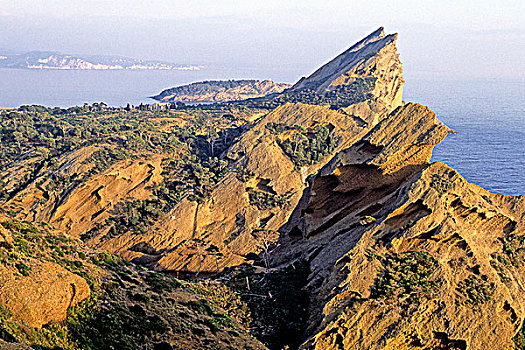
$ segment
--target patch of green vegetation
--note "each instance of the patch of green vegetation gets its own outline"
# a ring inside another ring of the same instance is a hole
[[[13,238],[13,243],[11,247],[0,246],[0,262],[7,266],[16,268],[19,273],[24,276],[28,276],[31,270],[30,266],[32,261],[49,261],[58,264],[73,273],[80,276],[85,279],[92,290],[97,288],[95,280],[86,267],[85,260],[87,256],[81,249],[78,241],[61,234],[52,233],[47,229],[47,225],[43,223],[36,225],[30,222],[15,220],[5,221],[0,223],[3,227],[10,231]],[[92,259],[98,259],[97,256],[110,255],[105,253],[93,254]]]
[[[437,174],[433,174],[432,177],[431,181],[430,186],[435,189],[441,194],[445,193],[446,192],[453,186],[451,182],[448,180]]]
[[[330,130],[324,126],[319,124],[305,132],[296,132],[290,137],[279,143],[284,152],[287,154],[297,167],[315,164],[334,151],[337,145],[337,141],[332,137],[330,137]]]
[[[182,283],[177,279],[162,273],[158,273],[152,272],[145,277],[145,281],[149,284],[148,285],[158,292],[167,291],[183,287],[182,286]]]
[[[298,125],[293,125],[291,126],[287,124],[282,123],[278,123],[270,122],[269,123],[265,125],[265,128],[269,130],[272,134],[277,135],[287,131],[296,130],[300,132],[304,132],[305,130],[302,126]]]
[[[291,190],[282,195],[277,194],[264,191],[260,191],[252,189],[248,189],[249,201],[251,205],[255,205],[258,209],[263,210],[269,210],[275,208],[282,208],[290,203],[290,200],[294,193]]]
[[[314,89],[306,88],[294,91],[285,91],[278,95],[259,98],[236,102],[237,105],[243,105],[254,108],[258,108],[273,109],[286,103],[302,103],[316,105],[329,105],[331,109],[337,109],[346,107],[352,104],[364,101],[370,97],[370,93],[374,88],[376,79],[371,76],[366,78],[359,78],[347,85],[341,85],[324,94],[318,94]]]
[[[481,278],[474,275],[471,275],[466,279],[460,282],[458,286],[458,291],[466,297],[466,303],[469,304],[476,305],[481,304],[490,300],[492,296],[494,289],[494,284],[492,283],[490,284]]]
[[[503,265],[505,265],[505,261],[503,260],[502,256],[496,253],[494,253],[490,256],[495,260],[490,260],[491,266],[497,271],[498,275],[503,283],[510,282],[511,280],[506,274]]]
[[[243,167],[240,167],[236,169],[236,177],[239,181],[243,182],[247,182],[248,181],[256,175],[251,171]]]
[[[409,252],[385,256],[379,259],[384,266],[384,270],[381,276],[379,276],[371,291],[371,298],[396,298],[398,299],[402,296],[409,296],[404,300],[415,299],[431,295],[438,287],[438,283],[431,278],[437,266],[437,261],[430,253],[423,251],[418,252]],[[367,259],[378,259],[378,255],[368,252]]]
[[[31,222],[15,220],[4,221],[0,223],[3,227],[10,231],[13,239],[12,245],[8,247],[4,246],[0,247],[0,250],[3,251],[3,255],[8,257],[6,262],[12,266],[16,266],[20,273],[27,275],[29,268],[26,264],[29,260],[34,258],[46,260],[54,262],[60,261],[64,256],[76,253],[75,242],[73,239],[69,238],[64,235],[52,234],[42,225],[40,228]]]
[[[159,200],[152,200],[137,200],[117,204],[112,212],[112,216],[107,220],[105,225],[110,227],[110,228],[105,238],[112,238],[129,231],[133,232],[135,234],[143,234],[147,232],[149,227],[151,227],[161,216],[166,206],[166,202]]]
[[[12,315],[10,311],[6,308],[0,304],[0,322],[1,322],[11,317]]]
[[[132,266],[133,264],[118,255],[103,252],[96,254],[90,255],[91,261],[96,265],[101,266],[117,271],[121,270],[125,266]]]
[[[189,288],[198,294],[204,296],[215,306],[215,310],[218,308],[225,310],[228,314],[240,324],[248,328],[251,323],[251,314],[247,305],[243,302],[238,294],[224,284],[212,281],[202,281],[189,285]]]
[[[505,254],[499,259],[503,264],[507,266],[511,265],[515,267],[519,267],[523,265],[525,261],[525,236],[519,236],[515,234],[512,234],[507,236],[499,239],[503,245],[502,253]]]
[[[90,170],[82,175],[83,182],[93,175],[99,174],[108,169],[112,165],[118,161],[126,159],[133,159],[137,157],[131,150],[123,147],[103,147],[92,153],[93,154],[81,163],[91,165]],[[67,181],[70,177],[65,175],[62,180]]]
[[[521,267],[525,262],[525,236],[519,236],[515,234],[512,234],[499,239],[502,244],[502,249],[501,253],[496,252],[491,254],[491,265],[497,272],[502,282],[506,283],[511,280],[504,271],[504,270],[512,267],[517,268]]]
[[[166,321],[157,315],[148,315],[144,307],[138,304],[129,306],[124,303],[116,301],[108,301],[100,306],[94,307],[85,307],[78,310],[70,315],[67,321],[67,326],[73,337],[83,348],[90,349],[126,349],[133,350],[137,349],[139,344],[143,344],[151,339],[157,338],[162,334],[167,331],[168,325]]]
[[[29,276],[30,267],[28,266],[23,262],[18,262],[20,263],[16,263],[15,266],[18,270],[21,275],[25,276]]]
[[[367,249],[365,252],[365,256],[369,262],[370,261],[377,260],[382,261],[383,257],[378,254],[374,252],[370,249]]]

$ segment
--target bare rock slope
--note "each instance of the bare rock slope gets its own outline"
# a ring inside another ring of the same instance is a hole
[[[81,277],[72,273],[55,263],[38,259],[30,258],[20,261],[15,260],[15,266],[0,263],[0,306],[4,306],[9,310],[12,320],[23,322],[29,326],[38,328],[52,321],[58,322],[66,319],[68,308],[74,307],[90,295],[90,289],[86,281]],[[21,242],[19,238],[14,239],[10,231],[0,225],[0,248],[3,248],[0,256],[4,255],[3,249],[10,249]],[[10,261],[18,258],[18,254],[12,254]],[[0,216],[0,221],[6,220],[5,216]],[[29,246],[26,251],[31,254]]]
[[[101,243],[100,247],[123,254],[126,258],[148,263],[158,270],[195,271],[200,270],[213,272],[217,263],[220,269],[244,262],[247,254],[261,249],[261,240],[255,232],[262,230],[277,230],[286,223],[307,185],[306,179],[313,175],[337,153],[360,139],[380,120],[390,111],[401,104],[400,93],[404,81],[395,43],[397,35],[385,36],[381,28],[324,67],[319,71],[329,71],[331,76],[347,74],[350,70],[358,72],[359,77],[373,80],[372,95],[368,101],[352,105],[344,109],[333,110],[328,107],[301,103],[288,103],[259,118],[254,124],[226,154],[231,170],[213,191],[211,195],[200,203],[184,200],[149,233],[139,236],[128,233]],[[200,239],[204,248],[214,245],[221,251],[221,257],[211,254],[201,257],[195,253],[194,239]],[[338,82],[337,86],[345,86],[354,82],[353,78]],[[292,90],[300,90],[305,83],[297,83]]]
[[[525,198],[496,195],[468,182],[452,169],[441,163],[428,164],[433,146],[442,141],[449,130],[439,122],[428,108],[413,104],[408,104],[394,111],[359,142],[337,155],[312,181],[293,217],[283,231],[281,244],[276,253],[275,264],[296,259],[304,259],[310,262],[311,273],[307,287],[311,296],[310,333],[312,337],[302,347],[309,349],[421,349],[448,347],[480,349],[490,347],[499,349],[514,348],[512,338],[519,329],[523,318],[523,269],[522,236]]]
[[[398,106],[401,102],[402,94],[402,87],[404,80],[401,74],[402,69],[396,47],[397,34],[385,35],[383,27],[381,27],[326,64],[321,67],[308,77],[300,79],[290,90],[313,89],[318,93],[323,94],[349,84],[360,78],[375,80],[375,86],[371,93],[376,103],[378,99],[389,108]]]

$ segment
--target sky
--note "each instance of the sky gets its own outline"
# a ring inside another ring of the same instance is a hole
[[[398,45],[406,76],[417,76],[433,78],[484,78],[525,79],[525,0],[479,0],[475,1],[455,0],[397,0],[263,0],[196,0],[188,1],[82,0],[0,0],[0,49],[20,51],[45,50],[76,54],[94,54],[121,55],[146,59],[156,59],[185,64],[201,64],[215,68],[237,66],[263,72],[276,80],[292,82],[310,72],[380,26],[384,26],[387,33],[399,32]]]

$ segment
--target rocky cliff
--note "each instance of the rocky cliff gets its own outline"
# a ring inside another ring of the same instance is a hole
[[[184,201],[177,205],[168,216],[156,225],[156,229],[140,237],[129,233],[101,243],[102,248],[120,252],[125,258],[146,261],[157,270],[196,271],[199,267],[203,270],[213,271],[217,258],[211,254],[201,258],[191,252],[195,239],[203,240],[204,247],[217,246],[222,254],[218,263],[220,268],[236,265],[244,261],[247,254],[259,249],[261,237],[255,232],[277,230],[286,223],[307,185],[306,179],[313,175],[337,153],[358,140],[393,108],[401,103],[399,95],[404,80],[401,75],[401,68],[395,46],[396,35],[385,36],[381,28],[325,66],[319,71],[329,71],[332,78],[338,72],[342,74],[350,69],[359,70],[361,78],[374,79],[372,91],[382,91],[365,102],[355,104],[336,110],[323,106],[300,103],[288,103],[259,118],[247,132],[224,154],[230,165],[230,171],[207,198],[200,203]],[[337,83],[342,86],[351,86],[355,79]],[[299,89],[304,84],[300,82],[292,90]]]
[[[282,231],[282,242],[275,254],[275,264],[296,259],[305,259],[310,263],[311,273],[306,287],[311,295],[310,333],[312,337],[302,347],[306,349],[416,349],[441,348],[480,349],[490,347],[499,349],[514,348],[512,338],[520,328],[522,304],[519,290],[523,280],[520,233],[523,229],[524,197],[511,198],[493,194],[465,181],[457,172],[441,163],[428,164],[433,146],[443,140],[448,131],[427,107],[409,104],[396,110],[356,144],[340,153],[313,179],[293,217]]]
[[[493,194],[469,182],[443,163],[429,163],[433,149],[451,132],[427,106],[402,102],[402,71],[396,47],[397,34],[385,35],[382,27],[283,93],[233,104],[189,107],[154,116],[152,112],[67,117],[3,114],[5,154],[9,161],[1,163],[3,211],[9,216],[34,222],[42,221],[100,251],[109,251],[147,268],[186,277],[209,277],[231,287],[256,315],[252,332],[274,350],[286,345],[308,349],[508,349],[525,347],[523,327],[525,248],[524,236],[525,196],[511,197]],[[194,306],[200,314],[178,309],[187,324],[199,319],[199,329],[190,328],[202,347],[225,336],[240,347],[263,347],[246,333],[231,333],[243,321],[242,315],[229,313],[228,303],[219,303],[221,292],[211,293],[209,287],[190,287],[218,307]],[[22,313],[16,299],[0,291],[0,304],[8,307],[13,322],[31,322],[35,328],[50,321],[65,322],[63,308],[90,295],[81,273],[72,276],[53,266],[48,280],[61,300],[54,314]],[[111,276],[117,298],[133,314],[131,297],[121,293],[132,284],[136,294],[149,295],[150,276],[165,276],[133,267]],[[43,266],[28,258],[24,265],[6,264],[1,276],[12,289],[36,284],[32,274]],[[151,341],[188,345],[180,334],[187,328],[171,328],[176,336],[154,335]],[[157,314],[172,303],[153,293],[158,301],[144,311],[182,322],[176,315]],[[20,123],[29,124],[32,119],[40,138],[27,141],[16,131]],[[178,282],[161,282],[178,286],[169,297],[193,305],[195,301]],[[216,330],[212,317],[226,313],[236,321]],[[0,247],[5,250],[17,243],[8,232],[0,231]],[[59,146],[51,148],[48,134],[55,134]],[[76,285],[83,293],[71,293],[67,285]],[[88,139],[84,144],[78,140],[79,133]],[[213,338],[201,333],[215,331]]]
[[[402,67],[396,47],[397,34],[385,35],[384,28],[381,27],[317,70],[309,76],[298,81],[290,90],[294,91],[305,89],[311,89],[320,94],[325,94],[351,84],[360,78],[374,81],[374,85],[370,92],[373,103],[381,103],[390,109],[399,106],[402,100],[402,88],[404,81],[402,74]]]

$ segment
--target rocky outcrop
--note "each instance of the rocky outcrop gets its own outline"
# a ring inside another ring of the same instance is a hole
[[[228,151],[227,157],[233,164],[232,169],[219,184],[209,197],[200,203],[184,200],[178,205],[148,233],[139,236],[132,233],[128,233],[100,243],[101,248],[118,252],[130,260],[153,261],[156,269],[195,272],[202,263],[201,270],[213,272],[216,267],[216,257],[210,254],[200,257],[195,254],[192,239],[202,239],[205,247],[213,244],[218,247],[223,255],[218,258],[219,268],[236,265],[245,261],[244,255],[260,250],[257,236],[252,233],[257,229],[276,230],[286,222],[297,204],[305,185],[305,181],[308,176],[317,172],[320,167],[330,159],[327,155],[311,165],[297,166],[283,150],[280,145],[284,138],[292,138],[300,131],[292,130],[277,133],[272,128],[276,125],[293,125],[304,130],[313,130],[317,126],[327,126],[337,150],[343,149],[366,131],[367,127],[362,123],[358,123],[353,116],[331,110],[325,107],[300,104],[286,104],[265,116]],[[152,248],[148,250],[141,249],[142,241]]]
[[[297,83],[291,90],[303,89],[306,83],[310,89],[313,85],[309,81],[315,81],[319,92],[353,83],[357,77],[374,80],[373,96],[367,101],[342,109],[334,110],[327,107],[300,103],[288,103],[261,117],[225,155],[231,165],[231,172],[220,182],[209,198],[200,203],[184,200],[149,233],[139,236],[128,233],[101,243],[100,247],[123,254],[128,259],[145,262],[157,269],[195,272],[200,269],[213,272],[218,262],[219,269],[244,262],[248,253],[261,251],[259,238],[254,232],[262,230],[277,230],[286,223],[307,185],[306,179],[315,173],[330,160],[332,155],[348,147],[366,134],[370,129],[387,115],[389,110],[400,104],[401,88],[403,83],[402,72],[395,45],[396,35],[385,36],[383,30],[378,30],[322,68],[310,78]],[[326,144],[326,153],[310,162],[302,163],[291,155],[299,146],[305,149],[300,153],[306,156],[312,146],[311,139],[320,126],[327,129],[331,146]],[[219,247],[221,254],[219,258],[212,254],[195,254],[194,239],[203,240],[204,248],[213,245]],[[355,78],[333,80],[351,71]],[[144,243],[153,249],[136,249]],[[274,204],[264,205],[265,200]],[[286,150],[286,143],[292,148]]]
[[[102,225],[110,215],[116,204],[124,200],[139,200],[149,198],[151,194],[151,187],[162,180],[161,172],[160,157],[152,157],[146,161],[129,159],[118,162],[101,173],[90,177],[84,175],[91,173],[94,165],[91,157],[99,149],[95,147],[85,147],[68,155],[60,160],[61,165],[58,171],[54,171],[44,166],[33,180],[13,196],[11,202],[21,208],[24,220],[39,221],[45,221],[75,237],[80,237],[98,225]],[[5,178],[9,179],[21,176],[26,169],[27,164],[21,163],[4,174]],[[47,190],[53,186],[57,187],[53,182],[54,177],[68,179],[67,187]],[[46,164],[42,158],[31,157],[26,162]]]
[[[27,265],[28,271],[27,276],[21,275],[15,270],[0,265],[0,304],[7,308],[12,315],[11,320],[24,322],[30,327],[40,327],[52,321],[60,322],[66,319],[68,308],[75,306],[90,295],[90,288],[84,279],[51,262],[33,260]]]
[[[414,104],[408,104],[395,110],[359,141],[336,156],[313,180],[288,224],[282,229],[281,244],[274,256],[274,265],[303,259],[309,262],[311,271],[307,288],[311,297],[309,332],[311,337],[302,347],[307,349],[422,349],[454,346],[459,349],[492,347],[500,349],[513,348],[512,338],[521,326],[523,303],[522,297],[523,269],[520,232],[522,232],[525,196],[515,198],[492,194],[466,181],[454,170],[441,163],[428,164],[433,146],[441,142],[450,130],[436,119],[434,114],[426,107]],[[503,201],[512,205],[499,205]]]
[[[350,84],[361,78],[374,80],[374,86],[370,93],[372,98],[379,100],[390,110],[400,105],[402,101],[402,88],[404,81],[402,74],[402,67],[396,47],[397,34],[385,35],[383,27],[381,27],[325,65],[321,67],[308,77],[300,79],[289,91],[295,91],[303,89],[312,89],[321,94],[325,94],[342,86]],[[355,110],[355,106],[350,109]]]

